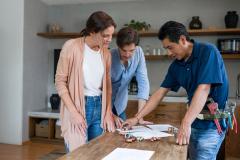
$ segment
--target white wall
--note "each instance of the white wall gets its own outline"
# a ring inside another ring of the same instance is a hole
[[[47,44],[49,39],[42,38],[36,35],[36,33],[41,31],[46,28],[47,20],[47,6],[42,3],[41,1],[37,0],[25,0],[24,11],[24,44],[23,67],[23,125],[23,141],[28,140],[28,112],[41,109],[46,108],[47,104],[48,72],[48,66],[49,62]]]
[[[0,66],[0,72],[1,76],[0,85],[1,90],[0,95],[0,143],[17,144],[22,144],[22,142],[28,140],[28,117],[27,115],[28,111],[44,108],[46,107],[47,101],[48,66],[49,64],[47,40],[36,36],[36,33],[45,29],[47,22],[47,6],[43,5],[39,0],[20,0],[16,1],[4,1],[0,7],[0,17],[1,21],[0,30],[1,35],[0,38],[1,49]]]
[[[24,0],[9,0],[1,3],[0,8],[0,18],[1,22],[0,29],[0,44],[1,48],[0,55],[0,76],[1,74],[0,83],[0,90],[1,88],[0,97],[0,143],[21,144],[22,142],[22,94],[23,90],[22,86],[23,80],[23,24]]]
[[[192,16],[199,16],[204,28],[213,27],[224,28],[224,17],[228,10],[236,10],[240,15],[240,1],[238,0],[197,0],[146,0],[142,2],[123,2],[109,3],[87,4],[78,5],[58,6],[53,6],[49,8],[49,23],[57,23],[63,26],[65,32],[80,32],[84,27],[86,20],[91,13],[98,10],[102,10],[105,11],[111,15],[117,23],[118,27],[117,30],[132,19],[135,19],[141,21],[145,21],[151,24],[153,29],[158,30],[163,23],[169,20],[176,20],[188,26]],[[147,63],[148,70],[151,83],[151,91],[156,90],[165,75],[170,62],[166,60],[162,61],[148,62]],[[240,64],[240,60],[232,60],[234,61],[225,60],[227,69],[230,77],[230,96],[235,96],[236,80],[237,75],[239,72]],[[148,43],[152,48],[159,47],[161,42],[155,37],[151,38],[142,38],[140,44],[144,49]],[[54,48],[60,48],[64,41],[65,40],[51,40],[49,43],[49,52]],[[218,36],[212,36],[210,37],[192,37],[198,40],[215,43]],[[52,80],[49,80],[49,95],[53,92],[55,92]],[[114,41],[111,46],[115,46]]]

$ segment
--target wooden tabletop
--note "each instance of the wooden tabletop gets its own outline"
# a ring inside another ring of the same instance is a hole
[[[151,160],[157,160],[161,159],[168,160],[186,160],[187,158],[187,145],[181,146],[175,144],[175,139],[174,137],[162,138],[161,140],[152,142],[150,141],[135,142],[131,143],[126,143],[123,136],[116,133],[106,133],[101,136],[80,147],[74,151],[58,159],[59,160],[80,160],[78,159],[85,160],[100,160],[106,156],[115,149],[119,147],[122,148],[128,148],[135,149],[148,150],[155,151],[154,155],[151,158]]]

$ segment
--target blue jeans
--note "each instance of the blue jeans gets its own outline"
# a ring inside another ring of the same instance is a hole
[[[119,115],[117,113],[115,106],[112,107],[112,112],[119,117],[124,121],[128,118],[127,117],[125,111],[123,112]]]
[[[221,134],[218,133],[217,129],[209,129],[207,130],[191,128],[190,144],[188,146],[188,152],[190,160],[216,160],[216,157],[222,142],[223,142],[224,138],[225,138],[226,130]]]
[[[89,141],[97,137],[103,133],[103,129],[101,127],[101,122],[102,104],[102,100],[101,96],[85,96],[85,105],[86,119],[88,127],[87,129],[87,133],[88,141]]]
[[[101,96],[85,96],[85,110],[87,125],[87,135],[88,141],[89,141],[97,137],[102,134],[103,130],[101,127],[101,119],[102,105],[102,101]],[[68,154],[69,153],[69,149],[68,144],[65,143],[65,150]]]

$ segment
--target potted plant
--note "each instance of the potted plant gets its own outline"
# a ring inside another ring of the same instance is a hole
[[[151,25],[146,23],[145,21],[141,22],[140,21],[136,21],[132,19],[129,23],[124,25],[124,26],[133,28],[134,29],[138,31],[146,31],[150,29],[151,27]]]

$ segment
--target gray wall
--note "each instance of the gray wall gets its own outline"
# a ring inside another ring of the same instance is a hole
[[[21,144],[22,142],[22,94],[23,90],[22,86],[23,78],[23,23],[24,1],[22,0],[14,1],[16,0],[10,0],[8,1],[4,1],[0,6],[0,18],[1,22],[0,29],[0,44],[1,48],[0,55],[0,76],[1,74],[0,83],[0,90],[1,88],[0,97],[0,143]]]
[[[212,1],[204,0],[199,1],[197,0],[147,0],[140,2],[122,2],[108,3],[86,4],[79,5],[59,6],[55,6],[50,8],[49,22],[58,22],[64,27],[65,31],[78,31],[84,27],[85,21],[89,15],[93,12],[97,10],[103,10],[109,13],[114,19],[117,23],[119,28],[120,27],[127,22],[132,19],[136,19],[142,21],[146,21],[151,24],[154,29],[158,29],[165,21],[170,20],[176,20],[185,24],[189,24],[187,23],[190,22],[192,16],[198,15],[202,21],[204,28],[209,26],[222,27],[225,25],[223,20],[225,15],[228,10],[234,10],[239,11],[240,7],[239,0],[210,0]]]
[[[24,44],[23,67],[23,121],[22,119],[23,125],[23,141],[28,140],[28,117],[27,113],[30,111],[46,108],[47,101],[48,67],[49,62],[48,53],[48,40],[37,36],[36,33],[40,31],[46,27],[47,21],[47,6],[42,3],[41,1],[37,0],[25,0],[24,11]]]
[[[105,11],[111,15],[117,23],[118,27],[117,30],[132,19],[135,19],[141,21],[145,21],[152,25],[152,29],[157,30],[165,22],[169,20],[175,20],[184,23],[187,27],[192,18],[190,17],[198,15],[203,24],[203,28],[213,27],[224,28],[224,17],[228,10],[235,10],[240,13],[240,0],[210,0],[212,1],[204,0],[200,1],[196,0],[146,0],[142,2],[123,2],[109,3],[87,4],[78,5],[56,6],[49,7],[49,23],[57,23],[63,26],[65,32],[78,32],[83,29],[87,18],[93,12],[97,10],[101,10]],[[159,61],[148,61],[147,64],[151,86],[151,93],[158,88],[165,75],[170,62],[167,60],[163,60]],[[230,96],[235,96],[236,77],[239,72],[240,64],[240,60],[225,60],[228,73],[229,73],[230,83]],[[152,48],[160,47],[160,43],[155,36],[151,38],[142,38],[140,44],[144,50],[149,43]],[[65,40],[53,40],[49,42],[49,52],[51,52],[53,48],[60,48],[64,41]],[[206,41],[216,43],[217,36],[207,36],[203,37],[192,37],[202,41]],[[48,92],[49,96],[52,92],[56,92],[53,84],[52,75],[49,75],[49,90]],[[184,91],[181,90],[177,95],[184,95]],[[115,40],[111,46],[115,47]],[[52,74],[52,70],[50,65],[50,74]],[[52,59],[52,55],[50,55],[50,59]]]

